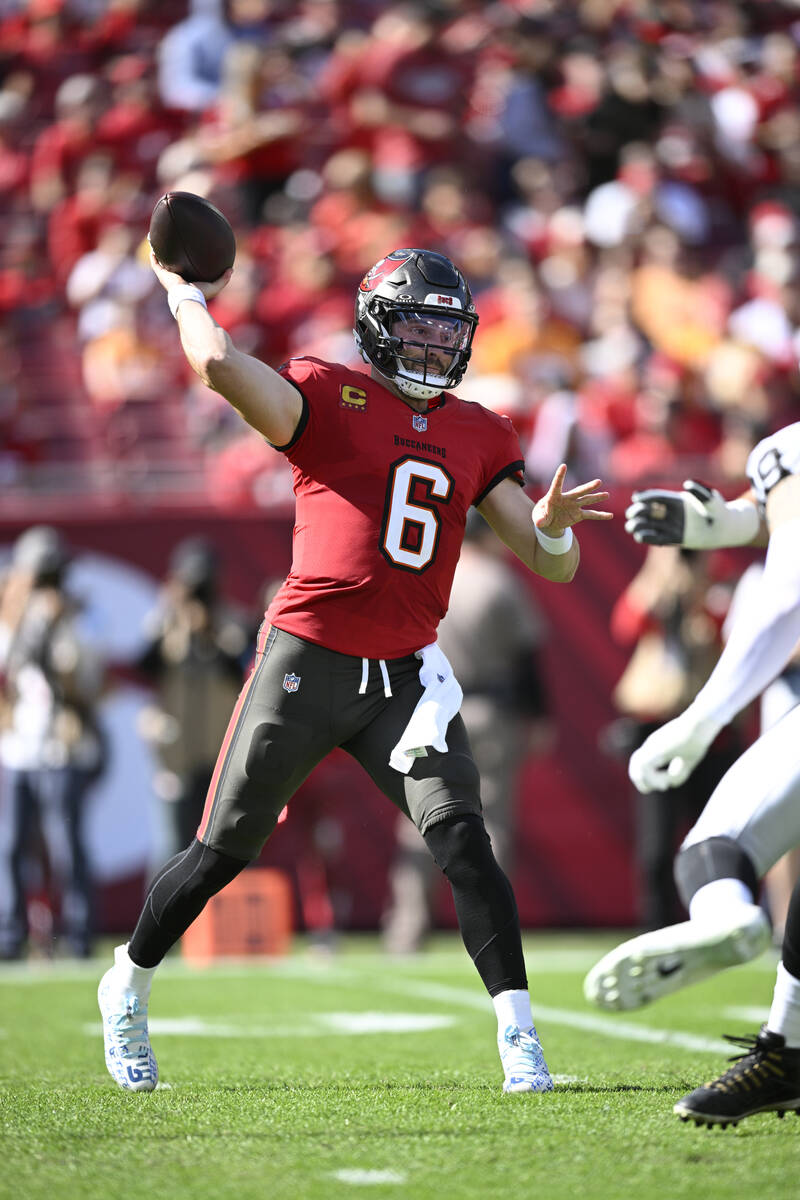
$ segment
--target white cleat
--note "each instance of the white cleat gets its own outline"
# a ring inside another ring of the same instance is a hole
[[[711,976],[720,970],[754,959],[769,945],[771,938],[769,922],[761,909],[753,904],[731,924],[689,921],[644,934],[623,943],[603,957],[589,972],[584,981],[584,996],[589,1001],[607,1010],[628,1010],[640,1007],[677,990]]]
[[[509,1025],[502,1035],[498,1035],[498,1046],[505,1076],[503,1092],[545,1092],[552,1091],[554,1085],[545,1061],[540,1043],[534,1026],[527,1031],[520,1031],[516,1025]]]
[[[147,1024],[147,1001],[131,990],[120,985],[118,970],[115,965],[104,974],[98,988],[98,1001],[103,1023],[105,1060],[108,1071],[122,1089],[134,1091],[153,1091],[158,1080],[158,1068],[149,1040]],[[115,949],[115,958],[125,950],[125,946]]]

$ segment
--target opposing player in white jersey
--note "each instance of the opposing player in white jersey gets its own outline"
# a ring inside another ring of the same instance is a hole
[[[681,847],[675,861],[675,880],[691,919],[629,940],[605,956],[588,974],[583,987],[587,998],[605,1009],[633,1009],[760,953],[770,941],[768,921],[756,901],[760,878],[788,849],[800,843],[800,704],[762,734],[725,775]],[[766,561],[756,604],[744,620],[734,619],[729,639],[709,680],[682,714],[654,732],[630,758],[629,774],[640,791],[666,790],[685,781],[723,727],[781,672],[800,638],[800,422],[763,439],[749,455],[747,469],[751,490],[737,500],[726,502],[718,492],[689,480],[681,493],[654,489],[634,494],[625,526],[637,541],[649,544],[677,544],[696,549],[767,543]],[[778,975],[768,1021],[755,1038],[734,1039],[745,1051],[723,1075],[680,1100],[673,1111],[700,1124],[727,1124],[761,1111],[800,1111],[800,885],[790,902]]]

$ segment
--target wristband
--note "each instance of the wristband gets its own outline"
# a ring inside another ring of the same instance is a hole
[[[173,317],[177,319],[177,315],[179,306],[183,301],[188,300],[194,301],[199,303],[206,309],[207,305],[206,299],[201,290],[192,284],[183,283],[170,287],[167,292],[167,298],[169,307]]]
[[[534,529],[536,538],[539,543],[549,554],[556,555],[562,555],[568,552],[571,548],[574,540],[572,528],[568,527],[557,537],[551,537],[543,533],[534,521]]]

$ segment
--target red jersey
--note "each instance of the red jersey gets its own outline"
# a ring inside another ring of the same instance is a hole
[[[370,658],[394,658],[412,653],[434,640],[438,623],[446,612],[469,506],[480,503],[494,486],[508,476],[522,484],[523,463],[518,439],[510,420],[446,392],[432,409],[420,415],[378,382],[358,372],[309,357],[290,360],[280,371],[303,395],[303,412],[293,440],[281,449],[292,465],[296,509],[291,572],[267,610],[267,619],[278,628],[341,653]]]

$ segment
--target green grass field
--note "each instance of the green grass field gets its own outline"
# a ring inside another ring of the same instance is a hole
[[[762,1115],[723,1132],[682,1124],[670,1112],[675,1099],[720,1070],[729,1051],[720,1034],[754,1032],[769,1008],[776,959],[773,953],[634,1014],[611,1016],[589,1008],[580,992],[583,973],[617,938],[550,934],[525,939],[537,1025],[557,1088],[549,1096],[502,1095],[493,1012],[459,941],[442,936],[420,957],[400,962],[385,958],[373,938],[348,938],[330,961],[315,960],[300,943],[293,955],[271,964],[227,964],[198,973],[172,957],[160,968],[151,1000],[151,1032],[163,1083],[153,1094],[122,1094],[104,1070],[95,985],[110,957],[87,964],[54,963],[0,969],[0,1101],[1,1123],[0,1195],[31,1200],[138,1200],[143,1197],[296,1200],[362,1196],[432,1199],[541,1196],[547,1200],[633,1200],[638,1197],[779,1200],[799,1195],[800,1119]]]

